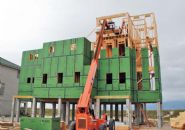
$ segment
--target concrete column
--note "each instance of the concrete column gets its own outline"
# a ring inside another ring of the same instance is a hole
[[[110,118],[113,118],[113,104],[110,104]]]
[[[40,114],[39,112],[40,117],[44,117],[45,115],[45,103],[44,102],[40,102]]]
[[[100,108],[99,113],[99,118],[101,118],[102,112],[102,105],[100,101],[100,105],[99,110]]]
[[[144,104],[140,104],[139,113],[139,122],[140,124],[144,124],[144,115],[143,114],[145,113],[142,113],[143,105]]]
[[[106,104],[103,104],[103,113],[106,113]]]
[[[75,103],[73,103],[72,106],[72,121],[76,120],[75,119]]]
[[[121,104],[121,122],[123,122],[124,117],[123,113],[124,115],[123,111],[124,113],[124,107],[123,109],[124,105],[125,104]]]
[[[100,118],[100,99],[96,99],[96,103],[95,108],[96,106],[95,111],[95,116],[99,118]]]
[[[146,110],[147,110],[146,105],[146,103],[143,103],[143,106],[144,115],[142,114],[142,120],[144,124],[144,116],[145,115],[146,116],[147,115]],[[145,116],[145,118],[146,118],[146,117]]]
[[[118,108],[118,104],[115,104],[115,121],[119,121]]]
[[[62,121],[65,121],[66,117],[66,104],[62,103],[62,107],[61,105],[62,109]]]
[[[24,107],[25,115],[29,114],[28,113],[28,102],[26,102],[24,103]]]
[[[16,100],[14,97],[12,100],[12,102],[11,115],[11,122],[14,122],[14,116],[15,112]]]
[[[161,102],[157,102],[157,124],[158,128],[161,128],[163,124],[162,119],[162,103]]]
[[[137,102],[135,105],[135,111],[133,117],[135,116],[134,124],[135,123],[137,125],[139,125],[140,121],[140,115],[141,117],[140,113],[139,104]]]
[[[16,122],[19,122],[20,110],[20,99],[16,99]]]
[[[56,103],[52,103],[52,110],[53,108],[52,114],[52,118],[55,118],[56,116]]]
[[[143,105],[143,109],[146,113],[147,108],[146,107],[146,103],[144,103]]]
[[[132,128],[132,115],[131,104],[130,99],[126,99],[127,113],[127,118],[128,116],[127,120],[127,124],[130,128],[131,130]]]
[[[66,118],[65,122],[66,120],[66,125],[70,124],[69,123],[70,117],[70,105],[69,101],[66,101]]]
[[[37,104],[35,96],[32,100],[32,112],[31,117],[35,117],[36,115],[36,108]]]
[[[62,109],[63,111],[62,106],[62,99],[60,98],[58,98],[58,116],[60,119],[61,121],[62,119]]]

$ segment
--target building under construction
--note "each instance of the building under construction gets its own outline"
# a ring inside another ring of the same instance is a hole
[[[99,57],[97,72],[94,81],[91,97],[93,106],[95,110],[95,115],[100,117],[101,114],[110,111],[110,114],[108,118],[113,118],[118,121],[125,122],[131,127],[132,123],[134,123],[138,125],[148,121],[146,113],[146,103],[156,103],[157,109],[157,121],[158,127],[162,127],[162,99],[160,67],[159,50],[156,23],[154,13],[132,16],[127,13],[123,13],[114,15],[96,18],[96,34],[98,38],[102,20],[107,20],[110,27],[106,29],[103,34],[103,44],[101,48],[101,53]],[[51,103],[53,108],[51,120],[54,122],[55,117],[59,117],[59,120],[64,121],[67,125],[70,120],[75,120],[75,106],[80,96],[84,89],[91,62],[96,46],[96,44],[83,37],[43,43],[43,48],[34,50],[24,51],[22,57],[19,87],[18,90],[18,95],[13,98],[12,106],[11,121],[19,121],[20,109],[21,103],[23,103],[26,110],[27,106],[27,102],[31,102],[32,111],[31,114],[32,118],[38,116],[37,120],[45,118],[45,103]],[[20,119],[23,123],[27,121],[27,126],[31,122],[25,117]],[[41,129],[49,129],[44,126],[40,125]],[[132,119],[134,113],[135,120]],[[36,110],[39,110],[38,115]],[[14,120],[14,114],[16,115]],[[52,127],[58,127],[56,125]]]

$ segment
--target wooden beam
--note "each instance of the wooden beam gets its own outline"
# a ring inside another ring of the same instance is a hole
[[[32,99],[34,97],[32,96],[22,96],[16,95],[18,96],[14,96],[13,98],[26,99]]]
[[[109,19],[111,19],[121,17],[125,17],[130,15],[126,12],[127,13],[121,13],[107,16],[104,16],[96,18],[96,25],[99,26],[100,26],[100,22],[99,24],[100,20]]]
[[[95,96],[94,99],[130,99],[132,97],[128,96]]]

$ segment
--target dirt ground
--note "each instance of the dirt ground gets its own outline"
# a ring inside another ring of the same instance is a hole
[[[133,130],[176,130],[172,128],[171,128],[169,123],[165,123],[162,128],[158,129],[160,128],[153,127],[141,126],[138,128],[139,127],[134,127]]]

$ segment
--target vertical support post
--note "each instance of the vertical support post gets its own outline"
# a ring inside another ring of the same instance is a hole
[[[103,104],[103,113],[106,113],[106,104]]]
[[[146,103],[144,103],[143,105],[143,109],[146,113],[147,108],[146,110]]]
[[[55,118],[56,116],[56,103],[52,103],[53,112],[52,113],[52,118]]]
[[[16,122],[19,122],[20,110],[20,99],[16,99]]]
[[[15,115],[14,111],[15,113],[15,107],[16,103],[14,102],[16,102],[16,98],[13,97],[12,102],[11,115],[11,122],[14,122],[14,113]]]
[[[75,103],[73,103],[72,106],[72,121],[74,121],[75,117],[74,119],[75,115]]]
[[[62,114],[62,121],[65,121],[66,117],[65,119],[66,115],[66,104],[62,103],[62,111],[63,109]]]
[[[124,111],[123,106],[125,105],[121,104],[121,122],[123,122],[123,117],[124,119],[123,113],[123,109]]]
[[[29,114],[28,113],[28,102],[25,102],[24,105],[25,115]]]
[[[37,104],[36,106],[37,101],[36,103],[36,99],[37,98],[33,97],[32,102],[32,112],[31,117],[35,117],[36,115],[36,108]]]
[[[118,108],[118,104],[115,104],[115,120],[118,121],[119,121]]]
[[[96,103],[95,107],[96,107],[95,111],[95,115],[96,117],[100,117],[100,99],[96,99]]]
[[[157,102],[157,124],[158,128],[161,128],[163,124],[162,123],[162,103],[161,102]]]
[[[58,116],[60,119],[61,121],[62,119],[62,109],[63,111],[62,106],[62,99],[60,98],[58,98]]]
[[[102,105],[100,101],[100,105],[99,110],[100,108],[99,113],[99,118],[101,118],[102,112]]]
[[[113,104],[110,104],[110,118],[113,118]]]
[[[131,130],[132,128],[132,115],[131,104],[130,99],[126,99],[127,110],[127,114],[128,118],[127,120],[127,124]]]
[[[140,113],[139,104],[137,102],[135,105],[135,114],[134,112],[135,116],[134,114],[135,118],[134,123],[137,125],[139,125],[140,119],[141,114]]]
[[[40,114],[39,112],[40,116],[40,117],[44,117],[45,115],[45,103],[44,102],[40,102]]]
[[[66,125],[70,124],[69,123],[70,118],[69,120],[70,117],[70,105],[69,101],[66,101]]]
[[[140,104],[140,108],[139,112],[140,110],[139,115],[140,119],[139,117],[140,122],[139,120],[140,124],[144,124],[144,116],[142,112],[143,106],[143,104]]]

